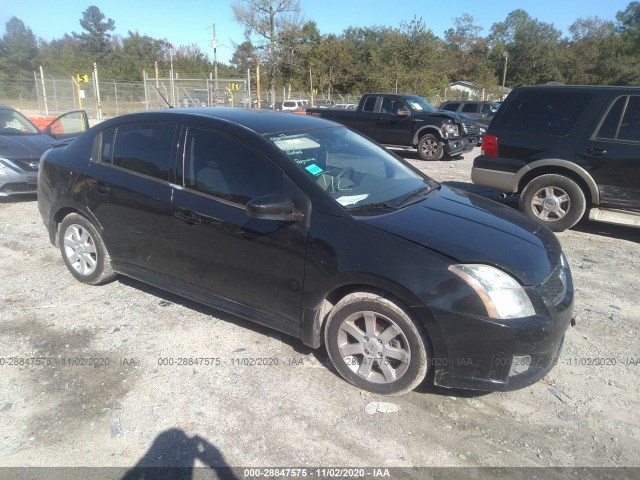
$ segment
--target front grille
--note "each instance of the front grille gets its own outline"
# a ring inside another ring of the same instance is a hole
[[[556,306],[563,300],[566,295],[566,276],[564,267],[562,265],[558,265],[547,279],[541,285],[546,299],[555,306]]]
[[[17,193],[32,192],[36,192],[38,186],[34,184],[22,183],[6,183],[0,187],[0,192],[5,193]]]
[[[480,130],[478,124],[476,123],[460,123],[462,131],[465,135],[478,135]]]
[[[11,161],[23,170],[27,172],[36,172],[38,171],[39,161],[36,159],[11,159]],[[35,168],[30,165],[34,162],[36,163],[36,164]]]

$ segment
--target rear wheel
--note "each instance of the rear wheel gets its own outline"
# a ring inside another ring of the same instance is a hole
[[[546,174],[535,178],[528,183],[522,192],[519,205],[521,211],[526,215],[554,231],[558,232],[571,228],[583,217],[586,207],[586,200],[585,195],[580,186],[573,180],[567,176],[556,174]]]
[[[393,301],[373,293],[365,292],[356,292],[345,297],[335,306],[330,315],[325,328],[325,340],[328,353],[333,364],[343,378],[357,387],[376,393],[388,395],[398,395],[411,391],[423,381],[427,373],[427,360],[430,356],[429,345],[424,329],[409,316],[406,311]]]
[[[98,285],[112,280],[116,275],[111,266],[110,259],[100,235],[91,222],[79,214],[69,214],[62,221],[59,228],[58,240],[63,259],[67,267],[74,277],[81,282],[92,285]]]
[[[436,161],[442,158],[443,154],[443,148],[441,144],[435,136],[430,134],[427,134],[420,138],[417,148],[418,155],[421,160],[430,161]]]

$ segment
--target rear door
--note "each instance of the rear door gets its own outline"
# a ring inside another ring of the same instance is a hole
[[[366,98],[366,99],[361,110],[357,111],[356,116],[356,123],[355,128],[362,133],[377,141],[380,141],[377,136],[377,123],[380,118],[380,110],[382,102],[382,97],[371,95]]]
[[[624,95],[611,100],[602,121],[582,147],[579,153],[591,167],[591,173],[598,186],[601,205],[625,209],[640,210],[640,95]]]
[[[175,190],[173,220],[174,252],[176,263],[176,273],[181,281],[231,303],[235,303],[256,311],[269,313],[286,330],[299,328],[300,321],[306,246],[308,231],[303,222],[293,223],[252,218],[246,212],[246,204],[250,199],[269,194],[286,194],[295,200],[300,191],[292,194],[292,189],[297,189],[271,161],[247,142],[225,131],[190,126],[186,134],[184,154],[184,168],[180,173],[178,183],[184,186]]]
[[[171,237],[172,213],[171,205],[172,189],[169,182],[169,173],[175,160],[178,127],[175,123],[131,123],[105,129],[96,136],[92,157],[85,182],[88,209],[93,213],[103,229],[103,237],[112,261],[131,268],[171,274]]]

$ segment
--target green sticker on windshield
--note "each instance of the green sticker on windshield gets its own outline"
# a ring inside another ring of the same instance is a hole
[[[308,171],[313,175],[316,176],[322,173],[323,169],[318,166],[319,165],[313,164],[311,164],[304,168]]]

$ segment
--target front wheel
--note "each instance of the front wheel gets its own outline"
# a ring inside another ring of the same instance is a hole
[[[63,259],[67,267],[76,279],[83,283],[94,285],[105,283],[113,279],[116,275],[111,266],[110,258],[100,235],[92,223],[81,215],[73,213],[66,216],[60,224],[58,240]]]
[[[436,161],[442,158],[444,151],[442,145],[435,136],[430,134],[427,134],[420,138],[417,148],[418,155],[421,160],[430,161]]]
[[[409,316],[406,311],[394,302],[377,294],[366,292],[356,292],[345,297],[335,306],[330,315],[325,328],[325,342],[330,359],[340,375],[346,380],[359,388],[380,394],[397,395],[411,391],[423,381],[427,373],[427,360],[430,356],[428,341],[424,329]]]
[[[583,217],[586,207],[585,194],[579,185],[569,177],[558,174],[546,174],[535,178],[526,185],[520,197],[519,208],[526,215],[555,232],[563,231],[572,227]]]

